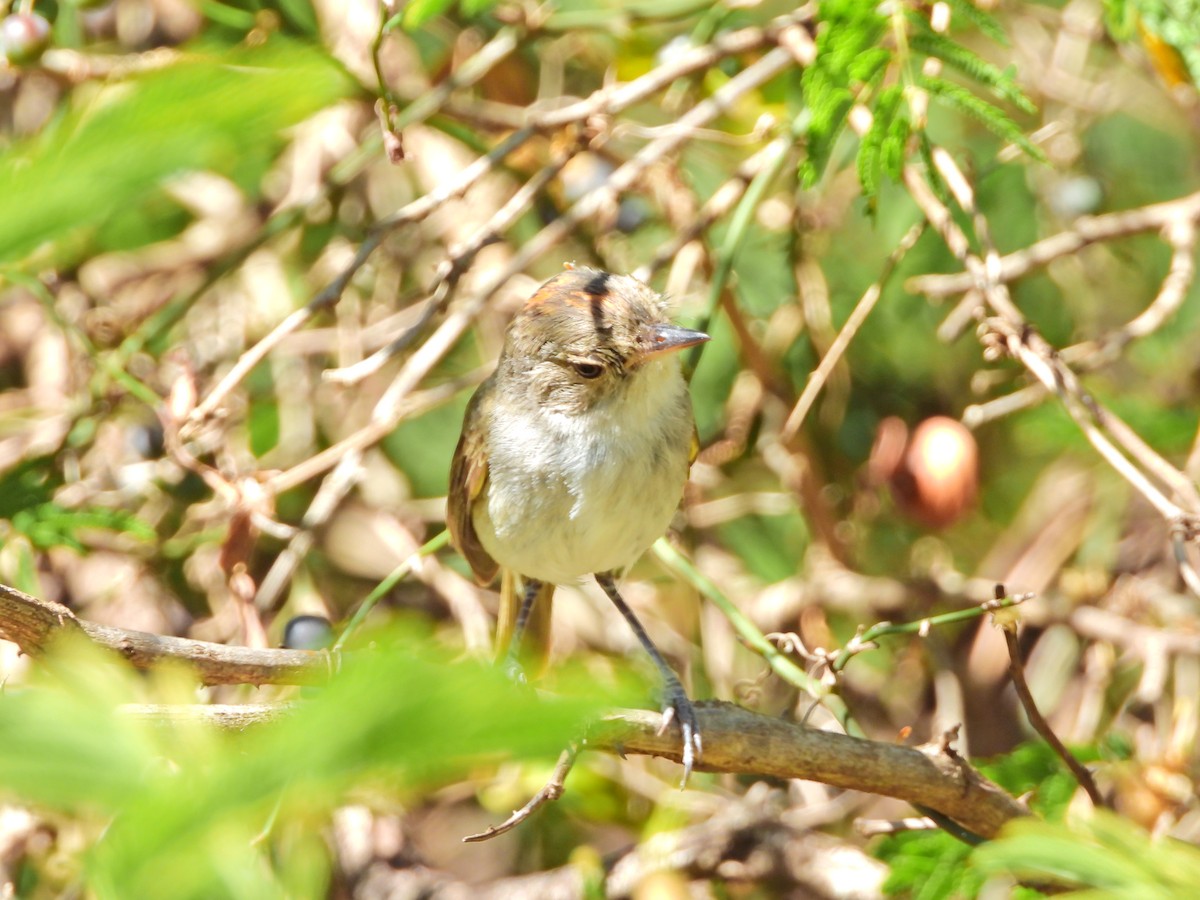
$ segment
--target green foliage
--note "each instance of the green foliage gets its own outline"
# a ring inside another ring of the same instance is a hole
[[[388,28],[394,27],[397,23],[402,24],[403,28],[409,31],[415,31],[432,19],[449,11],[455,4],[455,0],[414,0],[405,6],[404,10],[387,23]],[[459,6],[465,16],[469,18],[479,16],[493,7],[497,0],[459,0]]]
[[[1023,111],[1032,113],[1035,108],[1015,83],[1013,71],[998,68],[958,42],[934,30],[923,13],[911,10],[889,16],[873,5],[848,0],[818,5],[817,59],[802,75],[804,111],[801,121],[807,138],[807,157],[801,165],[802,180],[810,187],[826,168],[854,103],[864,103],[872,114],[871,125],[861,139],[857,155],[858,174],[866,198],[874,202],[884,175],[897,181],[911,151],[910,138],[915,130],[924,144],[924,122],[914,120],[909,101],[913,90],[922,90],[1018,146],[1036,160],[1044,157],[1003,109],[977,95],[973,89],[942,78],[919,74],[925,57],[934,58],[963,75],[974,88],[982,88]],[[1004,34],[994,19],[968,2],[953,3],[954,13],[999,42]]]
[[[889,22],[875,5],[849,0],[834,0],[818,7],[819,25],[816,41],[817,57],[813,64],[805,69],[801,79],[806,120],[807,156],[800,169],[805,184],[812,185],[827,165],[837,139],[845,128],[847,116],[863,86],[874,81],[889,63],[891,54],[881,46]]]
[[[1132,38],[1140,26],[1147,32],[1146,44],[1157,69],[1171,82],[1190,80],[1193,85],[1200,84],[1200,0],[1109,0],[1105,5],[1107,23],[1114,36],[1124,40]]]
[[[946,898],[973,897],[979,893],[990,870],[982,870],[972,865],[982,850],[972,848],[943,831],[902,833],[885,838],[875,849],[876,856],[888,862],[891,870],[884,890],[890,894],[903,894],[916,900],[942,900]],[[1010,753],[979,767],[985,775],[1014,796],[1028,795],[1028,802],[1034,812],[1050,820],[1061,819],[1078,785],[1051,749],[1043,742],[1029,742]]]
[[[116,212],[140,204],[168,178],[189,171],[208,169],[257,179],[279,140],[279,132],[349,92],[345,74],[322,53],[279,41],[260,48],[206,56],[191,56],[187,61],[104,89],[89,102],[82,101],[37,137],[0,155],[0,264],[15,262],[46,241],[58,241],[57,256],[67,251],[62,242],[82,229],[100,225]]]
[[[861,141],[857,160],[860,181],[867,196],[872,197],[877,194],[880,186],[880,172],[885,173],[894,180],[899,180],[905,157],[904,149],[911,129],[910,119],[901,112],[904,89],[900,84],[888,85],[881,91],[875,106],[871,127]]]
[[[1024,881],[1043,882],[1096,889],[1108,896],[1147,898],[1185,898],[1195,896],[1196,886],[1200,884],[1200,849],[1171,839],[1154,839],[1131,822],[1101,809],[1088,820],[1066,823],[1055,823],[1030,819],[1018,820],[1007,826],[1001,838],[979,848],[973,855],[973,864],[983,875],[1004,875]]]
[[[1033,113],[1036,108],[1017,86],[1014,80],[1015,72],[1012,67],[1002,70],[942,34],[934,31],[925,18],[911,11],[906,19],[912,28],[907,40],[910,48],[924,55],[941,60],[944,64],[959,71],[969,79],[987,88],[997,96],[1028,113]]]
[[[942,900],[946,898],[975,896],[982,885],[982,877],[967,866],[971,848],[943,831],[901,833],[885,838],[876,849],[876,855],[887,862],[891,870],[883,888],[886,894],[903,894],[912,900]]]
[[[255,456],[260,458],[278,444],[281,424],[279,404],[274,393],[275,386],[272,370],[267,366],[259,366],[246,381],[254,398],[248,409],[247,422],[249,445],[251,451]]]
[[[168,724],[133,716],[122,706],[141,700],[185,699],[191,689],[184,678],[168,673],[148,682],[82,640],[65,642],[47,659],[29,686],[8,692],[0,703],[0,796],[92,821],[97,842],[87,861],[83,880],[98,897],[161,896],[167,883],[172,897],[323,896],[329,866],[316,835],[320,820],[352,793],[370,787],[375,795],[401,795],[464,776],[474,767],[508,758],[552,758],[605,700],[592,681],[585,692],[568,688],[551,701],[518,689],[492,667],[450,662],[419,640],[395,633],[374,635],[370,646],[345,656],[328,685],[307,694],[278,720],[235,734],[184,720]]]
[[[997,107],[962,86],[943,78],[922,76],[918,83],[935,98],[944,102],[955,110],[985,126],[999,137],[1018,146],[1033,158],[1043,160],[1045,155],[1025,136],[1024,132]]]
[[[1008,754],[988,762],[980,767],[984,775],[1014,796],[1023,796],[1033,811],[1049,819],[1061,818],[1077,788],[1076,781],[1050,746],[1040,741],[1024,743]],[[1087,763],[1097,755],[1089,749],[1082,753],[1076,749],[1077,756]]]
[[[81,535],[88,530],[107,530],[121,533],[143,541],[153,540],[154,530],[132,514],[122,510],[96,506],[69,509],[53,501],[53,493],[62,481],[52,474],[46,458],[34,458],[0,475],[0,520],[7,520],[13,531],[26,537],[35,549],[42,550],[65,546],[82,553],[86,549]]]

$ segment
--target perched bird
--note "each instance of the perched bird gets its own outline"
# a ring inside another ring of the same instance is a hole
[[[481,583],[488,583],[503,569],[498,642],[511,672],[520,675],[518,651],[531,619],[547,624],[555,585],[574,583],[591,574],[627,621],[661,673],[665,685],[663,729],[675,718],[682,732],[684,784],[702,748],[695,711],[679,681],[617,590],[616,579],[665,531],[679,503],[698,444],[688,390],[676,352],[708,340],[708,335],[671,324],[662,296],[632,277],[573,267],[540,286],[512,321],[496,371],[481,385],[469,403],[451,469],[447,519],[451,537]]]

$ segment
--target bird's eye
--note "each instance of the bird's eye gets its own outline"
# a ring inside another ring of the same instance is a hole
[[[599,364],[588,362],[577,362],[573,364],[575,370],[582,378],[589,379],[594,379],[600,376],[603,372],[603,367]]]

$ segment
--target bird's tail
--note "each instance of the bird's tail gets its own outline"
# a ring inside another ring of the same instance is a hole
[[[518,656],[531,679],[541,674],[549,658],[552,607],[555,584],[542,583],[529,615],[522,643]],[[501,573],[500,600],[497,617],[496,638],[496,659],[503,661],[508,651],[524,592],[524,587],[520,576],[504,567]]]

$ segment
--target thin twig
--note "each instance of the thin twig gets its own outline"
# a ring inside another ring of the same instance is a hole
[[[1018,606],[1033,598],[1034,594],[1026,593],[1008,597],[1003,596],[989,600],[974,607],[958,610],[905,623],[881,622],[861,631],[841,650],[831,663],[832,672],[840,672],[853,657],[864,651],[876,648],[878,639],[887,636],[905,634],[914,634],[925,637],[932,628],[976,619],[999,610]]]
[[[449,544],[449,531],[445,530],[422,545],[417,552],[408,557],[377,585],[361,603],[333,645],[333,651],[340,650],[348,639],[354,634],[380,599],[387,595],[397,584],[411,573],[421,559],[438,551]]]
[[[998,315],[987,321],[981,339],[1009,352],[1047,389],[1058,395],[1067,411],[1102,457],[1170,522],[1189,523],[1194,517],[1188,513],[1200,508],[1195,486],[1144,442],[1127,425],[1084,390],[1076,375],[1026,321],[1010,298],[1006,286],[998,281],[1001,259],[992,251],[988,251],[986,263],[972,252],[969,240],[915,167],[909,166],[904,171],[904,183],[915,201],[955,255],[969,271],[984,300]],[[962,207],[975,216],[977,234],[985,226],[975,208],[967,183],[947,154],[934,155],[939,168]],[[1174,502],[1145,473],[1149,472],[1189,506],[1187,511]],[[1113,442],[1114,438],[1135,461],[1129,459]]]
[[[785,444],[789,444],[798,432],[814,401],[827,379],[882,294],[883,289],[898,263],[924,232],[927,222],[921,221],[910,228],[884,263],[879,277],[862,296],[826,354],[810,376],[800,397],[793,408],[781,431],[780,439]]]
[[[1075,222],[1072,229],[1041,240],[1022,250],[1000,257],[995,277],[998,283],[1008,283],[1059,258],[1073,254],[1092,244],[1161,229],[1176,221],[1184,219],[1200,223],[1200,191],[1175,200],[1093,217],[1082,217]],[[971,272],[953,274],[932,274],[913,277],[905,283],[909,292],[924,294],[933,299],[963,294],[976,284]]]
[[[291,468],[271,476],[264,483],[267,490],[277,495],[300,485],[333,467],[347,454],[360,451],[375,444],[396,428],[401,422],[418,416],[451,400],[457,393],[482,381],[486,373],[481,369],[426,390],[411,394],[404,404],[393,407],[386,418],[372,418],[370,422],[341,440]]]
[[[237,385],[241,383],[258,364],[289,335],[300,328],[322,311],[337,303],[353,276],[382,241],[385,232],[377,229],[366,237],[351,260],[324,289],[315,296],[307,305],[285,317],[273,330],[244,352],[234,365],[191,412],[187,423],[194,425],[204,421],[216,411]]]
[[[523,129],[510,135],[488,153],[479,157],[450,180],[398,210],[372,227],[350,262],[304,307],[290,314],[268,334],[244,353],[230,370],[190,414],[188,423],[199,423],[214,413],[229,394],[263,359],[289,335],[299,329],[321,312],[337,304],[350,281],[390,231],[396,228],[422,220],[447,201],[464,193],[502,160],[532,137],[533,130]]]
[[[783,169],[787,156],[786,151],[788,144],[780,145],[778,153],[768,158],[765,163],[756,173],[731,215],[725,235],[715,253],[715,265],[710,279],[709,294],[704,313],[698,324],[700,330],[707,330],[718,306],[727,295],[729,282],[733,274],[734,263],[749,234],[749,227],[768,190]],[[695,371],[703,351],[702,343],[688,351],[683,366],[687,378]]]
[[[885,835],[891,835],[917,831],[934,831],[939,828],[938,824],[928,817],[923,816],[889,820],[871,819],[856,819],[853,824],[855,831],[860,835],[867,838]]]
[[[505,233],[519,217],[529,209],[549,183],[581,148],[575,142],[565,148],[514,193],[512,197],[466,240],[453,249],[440,264],[431,281],[430,298],[420,319],[398,337],[364,360],[349,366],[324,372],[322,377],[328,381],[343,385],[355,384],[379,370],[392,358],[409,347],[435,315],[443,311],[451,301],[460,279],[486,245]]]
[[[324,480],[302,518],[300,526],[282,551],[276,557],[260,584],[254,598],[254,606],[262,612],[275,608],[277,600],[291,580],[292,576],[312,546],[316,529],[324,525],[333,515],[344,498],[358,481],[361,475],[362,451],[356,449],[345,453],[329,477]]]
[[[1159,291],[1151,303],[1132,320],[1096,338],[1066,347],[1060,353],[1062,360],[1082,371],[1092,371],[1112,362],[1131,342],[1156,332],[1180,308],[1195,278],[1195,256],[1197,237],[1196,223],[1189,219],[1178,219],[1165,226],[1164,233],[1172,248],[1172,259]],[[963,422],[971,428],[1036,405],[1051,394],[1039,383],[1034,383],[991,401],[969,407],[964,411]],[[966,324],[955,319],[959,311],[978,306],[978,293],[973,289],[939,329],[939,336],[944,340],[954,340]]]
[[[676,80],[697,71],[710,68],[727,57],[751,52],[779,39],[786,30],[812,21],[815,11],[814,5],[809,4],[796,11],[773,20],[766,28],[751,27],[719,34],[709,43],[685,51],[664,64],[657,66],[636,80],[600,89],[587,98],[556,109],[533,113],[529,123],[540,130],[551,129],[578,122],[584,122],[598,115],[610,115],[642,101],[670,86]]]
[[[710,228],[712,224],[726,215],[740,200],[751,182],[778,154],[782,154],[792,143],[791,136],[780,136],[765,146],[742,163],[733,176],[720,186],[682,230],[677,232],[657,250],[653,258],[634,272],[634,277],[647,282],[663,268],[672,262],[682,249]]]
[[[778,647],[706,576],[689,560],[663,537],[652,546],[652,552],[666,566],[684,579],[720,609],[743,642],[762,657],[774,672],[790,684],[802,690],[827,709],[851,735],[861,736],[862,732],[851,716],[843,700],[815,678],[798,666]]]
[[[572,745],[562,752],[549,780],[524,806],[514,812],[502,823],[488,827],[485,831],[462,837],[464,843],[482,842],[503,834],[518,826],[537,810],[548,802],[557,801],[563,794],[565,780],[575,761],[578,750]]]
[[[392,129],[397,132],[408,126],[427,119],[443,106],[455,90],[478,82],[519,46],[522,36],[520,29],[505,25],[495,35],[437,85],[423,92],[399,112],[390,124]]]
[[[1012,624],[1002,627],[1010,659],[1009,671],[1018,697],[1032,726],[1069,768],[1096,808],[1103,808],[1107,805],[1089,770],[1075,758],[1058,737],[1038,709],[1026,680],[1016,625]]]

